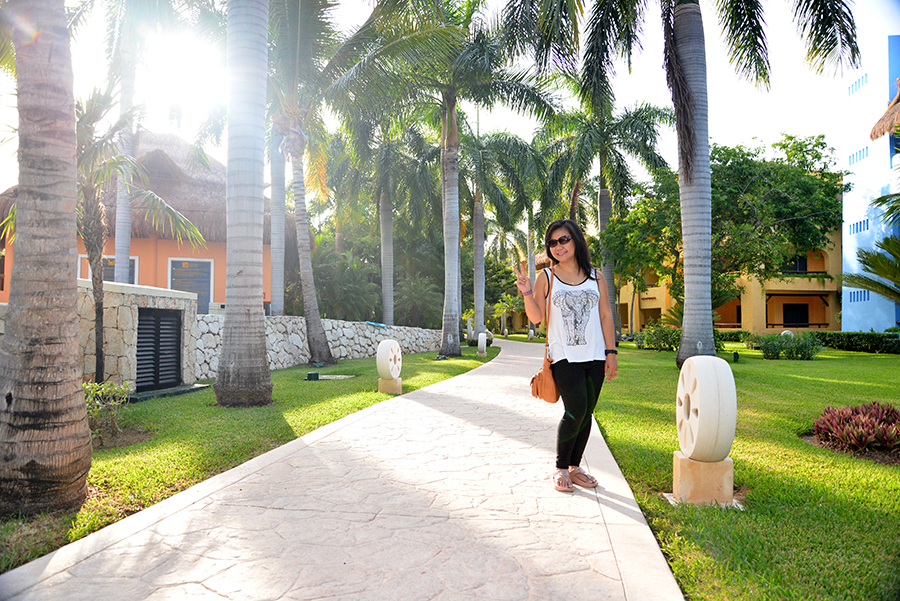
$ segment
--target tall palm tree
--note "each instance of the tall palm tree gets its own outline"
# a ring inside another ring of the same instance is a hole
[[[679,151],[679,182],[681,190],[685,281],[685,320],[676,361],[679,366],[691,355],[715,353],[712,333],[711,280],[711,199],[708,132],[706,57],[700,6],[696,0],[661,0],[666,73],[674,104]],[[615,56],[629,58],[641,35],[646,6],[643,0],[595,0],[588,20],[580,78],[580,97],[592,107],[612,106],[611,78]],[[574,73],[580,44],[578,24],[584,4],[570,2],[560,11],[542,11],[539,0],[525,0],[507,5],[503,20],[510,45],[518,48],[533,47],[538,64],[548,69],[552,64],[568,73]],[[794,3],[794,18],[806,43],[808,63],[819,72],[827,66],[859,65],[859,53],[853,16],[846,0],[799,0]],[[763,86],[768,86],[770,65],[762,4],[754,0],[722,0],[716,5],[731,61],[739,72]]]
[[[270,261],[271,267],[270,286],[271,292],[270,311],[273,316],[284,315],[285,267],[285,159],[281,147],[284,137],[282,132],[276,127],[271,127],[270,132],[269,154],[270,170],[270,217],[271,221],[270,234]]]
[[[125,156],[132,156],[134,148],[134,130],[133,126],[135,83],[135,78],[139,61],[145,50],[148,34],[154,30],[174,28],[179,20],[179,11],[188,0],[81,0],[72,10],[72,20],[77,32],[77,27],[86,20],[97,4],[103,5],[107,15],[107,55],[110,62],[110,78],[120,80],[120,118],[129,120],[120,133],[120,153]],[[117,186],[116,241],[114,280],[118,282],[129,282],[129,274],[133,195],[129,185]],[[127,172],[123,179],[129,182],[133,179]]]
[[[107,240],[108,225],[102,198],[105,188],[117,178],[121,184],[116,187],[131,186],[132,182],[126,178],[133,177],[142,184],[149,182],[144,168],[130,156],[121,154],[119,147],[119,134],[131,124],[131,113],[126,113],[108,127],[98,130],[114,107],[115,102],[111,85],[106,91],[95,90],[86,100],[76,102],[76,125],[78,184],[78,232],[84,243],[91,271],[95,318],[95,382],[105,381],[104,340],[104,300],[102,256]],[[138,185],[134,190],[133,200],[137,209],[142,210],[155,228],[162,233],[168,230],[180,242],[185,237],[193,246],[205,244],[201,233],[189,220],[150,190]]]
[[[594,110],[571,111],[560,114],[545,125],[538,137],[548,143],[547,152],[553,159],[549,167],[548,183],[551,195],[557,195],[559,186],[567,186],[569,198],[569,219],[576,220],[580,197],[591,172],[599,161],[599,189],[596,195],[598,228],[601,233],[605,230],[614,206],[621,211],[627,197],[633,192],[635,183],[626,156],[636,159],[651,172],[668,166],[658,151],[658,133],[661,125],[674,123],[674,116],[670,110],[647,104],[641,104],[614,114],[608,106],[598,107]],[[601,270],[610,293],[609,300],[613,316],[617,316],[613,260],[604,253]]]
[[[466,129],[466,133],[461,142],[463,157],[461,174],[465,180],[463,187],[472,202],[474,283],[474,332],[476,336],[485,330],[485,241],[486,237],[485,220],[485,200],[494,218],[494,222],[502,232],[510,232],[521,219],[530,199],[526,188],[527,172],[520,169],[534,149],[519,137],[506,133],[497,133],[481,136]]]
[[[81,382],[76,303],[76,145],[72,66],[64,0],[19,0],[5,4],[3,10],[14,24],[19,122],[19,238],[12,276],[6,331],[0,344],[0,420],[0,514],[28,514],[79,507],[87,495],[86,479],[91,463],[91,440]]]
[[[405,86],[409,89],[411,64],[423,65],[434,56],[442,63],[455,32],[431,20],[413,30],[405,27],[416,15],[400,15],[396,10],[404,0],[384,0],[377,5],[369,18],[354,35],[341,43],[331,23],[331,11],[336,3],[332,0],[320,0],[298,3],[287,0],[273,0],[272,26],[276,53],[273,82],[277,98],[275,119],[285,133],[285,147],[291,159],[301,281],[312,363],[334,363],[318,310],[308,240],[309,221],[306,205],[307,177],[322,197],[328,197],[325,183],[325,136],[321,116],[322,102],[327,98],[339,110],[355,103],[365,112],[367,102],[373,99],[380,105],[384,97]],[[308,155],[312,167],[307,171],[303,163]]]
[[[900,303],[900,237],[889,236],[876,243],[876,247],[882,252],[863,249],[857,251],[858,262],[862,266],[863,274],[844,274],[842,283],[853,287],[873,292],[895,303]]]
[[[554,113],[554,103],[538,81],[526,73],[514,71],[507,66],[510,58],[500,44],[500,33],[488,28],[479,11],[484,5],[484,1],[466,2],[445,0],[440,2],[440,18],[444,24],[457,27],[469,34],[442,60],[433,60],[415,76],[414,81],[419,91],[439,108],[441,121],[441,163],[445,275],[444,291],[445,299],[442,323],[442,339],[440,353],[445,356],[457,356],[461,354],[459,334],[461,324],[459,253],[460,237],[459,174],[460,135],[457,112],[459,100],[466,100],[488,107],[500,100],[514,109],[542,117]]]
[[[218,403],[225,407],[271,404],[272,386],[267,356],[265,320],[263,306],[263,238],[266,89],[265,85],[268,42],[268,0],[228,0],[227,58],[229,93],[227,183],[226,193],[227,235],[226,307],[220,359],[214,389]]]

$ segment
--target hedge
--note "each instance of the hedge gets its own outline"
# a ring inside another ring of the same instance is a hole
[[[821,344],[834,349],[861,352],[891,354],[900,354],[900,340],[897,333],[856,332],[818,331],[814,333]]]

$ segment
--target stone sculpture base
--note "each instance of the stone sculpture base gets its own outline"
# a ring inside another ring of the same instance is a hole
[[[378,383],[378,391],[383,393],[394,394],[402,394],[402,378],[392,379],[387,379],[379,378]]]
[[[730,456],[719,462],[702,462],[693,460],[687,457],[680,451],[675,451],[673,462],[673,495],[676,502],[699,505],[704,504],[718,504],[731,505],[733,501],[734,464]]]

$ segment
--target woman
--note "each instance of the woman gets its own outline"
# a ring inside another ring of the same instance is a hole
[[[558,426],[556,470],[550,477],[557,491],[573,492],[573,483],[586,488],[595,488],[599,482],[579,466],[590,434],[593,415],[604,379],[611,380],[618,372],[614,327],[606,282],[591,265],[588,248],[581,230],[573,220],[559,220],[550,224],[545,235],[545,250],[553,265],[553,269],[546,269],[537,276],[533,286],[526,271],[516,266],[517,286],[524,296],[526,312],[530,321],[537,324],[543,320],[549,303],[548,345],[553,376],[561,395],[565,411]],[[554,278],[552,298],[548,299],[551,272]]]

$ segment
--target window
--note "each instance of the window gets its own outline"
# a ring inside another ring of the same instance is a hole
[[[798,255],[792,258],[789,263],[786,271],[789,273],[806,273],[808,270],[808,260],[806,254],[802,255]]]
[[[809,322],[809,304],[789,303],[785,303],[783,306],[784,326],[808,326]]]

